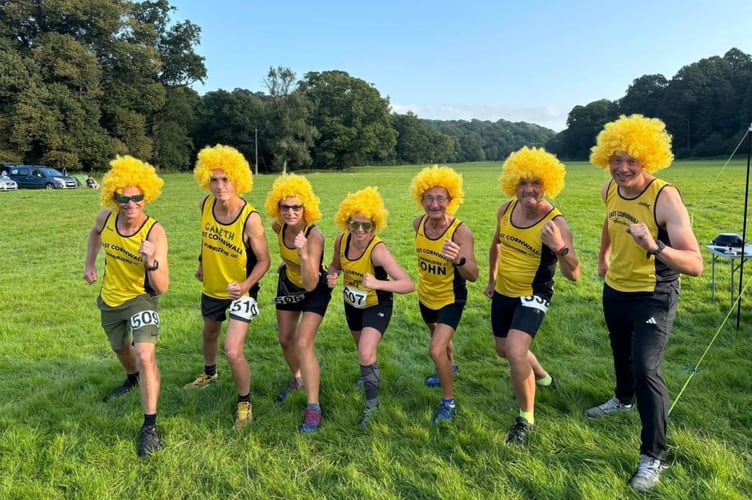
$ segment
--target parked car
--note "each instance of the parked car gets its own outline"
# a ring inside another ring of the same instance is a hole
[[[0,178],[0,192],[9,191],[13,191],[17,190],[18,186],[16,182],[5,175],[1,175]]]
[[[18,188],[43,189],[69,189],[78,187],[75,179],[64,175],[56,169],[50,167],[34,165],[16,165],[11,168],[10,173],[10,178],[17,182]]]

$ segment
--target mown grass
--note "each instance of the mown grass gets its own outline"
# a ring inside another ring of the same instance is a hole
[[[598,192],[607,174],[584,163],[568,164],[567,186],[555,202],[569,220],[584,273],[576,285],[558,278],[553,305],[533,348],[541,361],[561,382],[558,391],[538,391],[536,430],[526,451],[504,444],[516,412],[506,364],[495,355],[489,324],[488,300],[481,294],[488,276],[487,255],[496,209],[504,199],[497,184],[500,164],[456,164],[465,179],[466,199],[458,214],[474,232],[482,278],[470,287],[470,299],[456,338],[460,374],[455,388],[460,412],[452,426],[438,430],[429,423],[440,394],[423,386],[423,378],[433,371],[427,352],[428,334],[419,316],[416,295],[396,296],[394,317],[378,353],[382,371],[382,409],[374,426],[366,432],[357,428],[364,398],[351,387],[358,374],[357,357],[344,321],[340,295],[335,293],[316,343],[322,371],[323,426],[319,434],[302,436],[297,432],[305,397],[299,393],[280,406],[274,398],[290,377],[277,342],[272,298],[276,275],[270,272],[262,281],[261,316],[253,323],[245,351],[253,369],[254,423],[240,435],[231,429],[236,395],[225,360],[219,360],[220,382],[196,393],[181,388],[201,370],[199,284],[193,277],[199,245],[198,204],[201,194],[190,174],[167,174],[163,197],[147,209],[165,226],[170,241],[171,289],[161,300],[162,331],[157,355],[163,380],[158,423],[167,449],[145,461],[135,457],[142,410],[135,394],[104,405],[100,398],[124,376],[102,333],[95,301],[99,285],[87,286],[82,278],[87,235],[99,206],[98,192],[81,189],[69,192],[23,191],[1,194],[3,279],[0,283],[0,498],[585,498],[619,498],[635,496],[626,485],[637,460],[640,425],[636,413],[590,423],[583,410],[608,398],[614,389],[611,358],[600,305],[601,282],[595,272],[603,209]],[[746,498],[752,490],[751,424],[752,318],[744,311],[737,331],[734,314],[724,323],[729,307],[727,261],[716,266],[717,298],[711,301],[710,258],[706,253],[706,271],[701,278],[684,278],[678,317],[664,363],[665,378],[674,399],[692,374],[669,420],[670,468],[656,492],[665,498]],[[390,212],[389,225],[381,235],[406,270],[417,277],[410,220],[420,212],[409,198],[409,183],[420,167],[368,168],[339,173],[307,174],[321,200],[327,263],[336,231],[332,218],[346,192],[377,184]],[[744,163],[680,162],[661,174],[681,188],[702,247],[720,232],[742,232],[745,168]],[[248,201],[261,208],[274,177],[258,175]],[[272,239],[273,269],[280,259]],[[718,331],[697,372],[695,366]]]

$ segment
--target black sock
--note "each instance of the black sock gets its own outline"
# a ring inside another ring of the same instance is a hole
[[[205,365],[204,372],[206,375],[210,376],[214,376],[216,373],[216,364],[212,365]]]
[[[243,402],[250,402],[250,391],[248,394],[244,395],[238,395],[238,403]]]
[[[138,386],[139,378],[139,372],[135,372],[134,374],[127,374],[127,381],[128,383],[131,387]]]
[[[155,427],[156,425],[156,421],[157,415],[156,413],[154,414],[144,414],[144,422],[143,427]]]

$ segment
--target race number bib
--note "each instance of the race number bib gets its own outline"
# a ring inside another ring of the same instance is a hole
[[[343,292],[344,300],[349,304],[354,307],[360,309],[366,308],[367,304],[366,302],[368,294],[367,292],[359,290],[355,288],[351,288],[347,286],[343,286]]]
[[[528,296],[524,297],[520,297],[522,307],[526,307],[536,309],[540,311],[545,314],[547,312],[550,302],[542,297],[536,296]]]
[[[150,311],[142,311],[131,316],[130,321],[132,329],[136,331],[145,326],[149,325],[153,325],[159,327],[160,321],[158,312],[149,310]]]
[[[306,295],[303,293],[295,293],[293,294],[287,295],[274,297],[273,300],[274,303],[279,305],[286,304],[295,304],[303,300]]]
[[[232,302],[229,309],[231,316],[234,316],[238,318],[249,322],[259,314],[258,304],[253,297],[244,296]]]

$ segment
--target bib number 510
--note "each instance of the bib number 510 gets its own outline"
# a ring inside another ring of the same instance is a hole
[[[231,302],[230,309],[230,314],[246,321],[250,321],[259,314],[258,304],[254,298],[247,296],[245,296]]]

